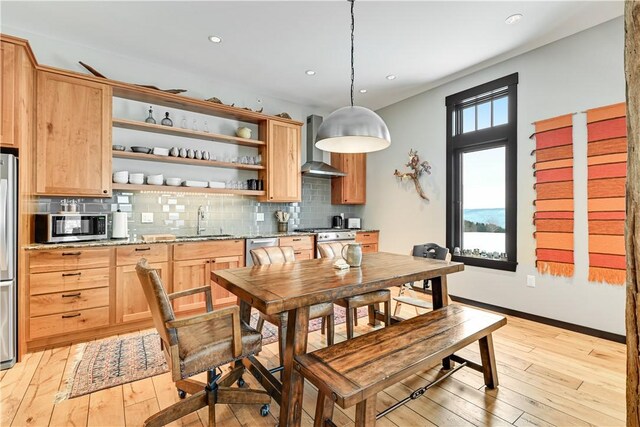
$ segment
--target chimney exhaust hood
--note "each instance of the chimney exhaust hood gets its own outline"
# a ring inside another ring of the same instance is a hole
[[[315,146],[315,136],[319,127],[323,120],[321,116],[315,115],[311,115],[307,117],[307,127],[306,131],[307,145],[307,162],[301,167],[301,173],[306,176],[320,177],[325,178],[340,177],[348,175],[330,165],[323,162],[323,151],[319,149]]]

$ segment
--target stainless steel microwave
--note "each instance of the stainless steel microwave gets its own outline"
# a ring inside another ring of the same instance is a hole
[[[107,239],[107,214],[77,213],[61,213],[57,214],[37,214],[35,220],[35,241],[41,243],[50,243],[82,241]]]

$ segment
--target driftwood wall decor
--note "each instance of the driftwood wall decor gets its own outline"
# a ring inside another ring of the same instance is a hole
[[[404,166],[411,168],[411,172],[401,172],[396,169],[393,175],[402,180],[409,179],[413,181],[416,190],[421,198],[428,201],[429,200],[423,190],[419,180],[420,176],[424,173],[430,174],[431,167],[427,161],[420,162],[417,150],[411,149],[409,153],[409,161]]]

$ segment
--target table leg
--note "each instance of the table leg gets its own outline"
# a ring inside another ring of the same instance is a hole
[[[433,309],[435,310],[447,306],[449,300],[448,293],[447,280],[446,276],[440,276],[432,279],[432,295]],[[449,357],[447,357],[442,359],[442,363],[443,369],[448,370],[452,368],[453,363]]]
[[[297,370],[294,369],[294,356],[306,353],[309,316],[309,306],[288,311],[288,323],[284,361],[284,369],[282,373],[282,401],[280,405],[279,427],[285,427],[300,426],[303,400],[304,379]]]

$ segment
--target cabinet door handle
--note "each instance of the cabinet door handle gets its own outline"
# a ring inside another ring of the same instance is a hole
[[[78,256],[82,254],[82,252],[80,251],[76,252],[63,252],[62,255],[65,256]]]
[[[362,234],[363,237],[370,237],[370,234]]]
[[[77,317],[81,316],[81,313],[74,313],[76,314],[68,315],[63,315],[61,316],[63,319]]]
[[[82,273],[81,272],[77,272],[75,273],[62,273],[62,277],[77,276],[81,276]]]
[[[300,251],[295,251],[294,254],[299,255],[303,253]]]
[[[149,247],[145,247],[147,248],[135,248],[135,251],[139,251],[137,252],[144,251],[148,251],[152,249]]]
[[[296,238],[292,239],[292,241],[300,241],[303,239],[301,238]]]
[[[64,294],[63,293],[62,298],[72,298],[79,297],[81,296],[81,292],[76,292],[78,293],[70,294]]]

